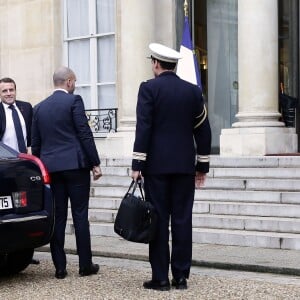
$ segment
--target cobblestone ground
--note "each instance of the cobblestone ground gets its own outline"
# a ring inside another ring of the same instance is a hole
[[[120,263],[121,260],[112,262],[100,257],[94,259],[95,262],[100,263],[100,273],[89,277],[79,277],[78,272],[77,257],[68,258],[68,271],[69,275],[63,280],[58,280],[54,278],[54,269],[49,255],[42,254],[42,256],[36,253],[35,258],[40,259],[40,265],[31,265],[22,273],[10,278],[0,278],[0,299],[4,299],[8,300],[13,299],[32,300],[43,299],[101,299],[105,300],[112,299],[126,299],[130,300],[137,299],[185,299],[183,300],[195,299],[199,300],[204,299],[251,299],[255,300],[262,299],[290,300],[295,299],[300,299],[300,279],[295,277],[267,275],[267,280],[264,279],[264,275],[253,273],[250,275],[234,276],[228,275],[230,272],[214,270],[215,271],[206,271],[200,268],[194,269],[188,282],[189,287],[188,290],[180,291],[173,289],[169,292],[161,292],[142,289],[142,283],[150,278],[151,274],[149,267],[145,263],[130,261]]]

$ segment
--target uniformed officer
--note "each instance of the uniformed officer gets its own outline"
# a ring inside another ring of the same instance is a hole
[[[209,156],[211,148],[211,131],[200,87],[180,79],[174,72],[177,62],[181,57],[179,52],[160,44],[150,43],[152,68],[155,78],[142,83],[139,88],[136,112],[137,116],[136,131],[132,164],[132,178],[136,180],[143,175],[146,199],[153,204],[158,214],[158,225],[156,237],[149,245],[149,259],[152,270],[152,279],[143,283],[145,289],[170,290],[170,284],[168,275],[170,262],[173,277],[171,285],[179,289],[186,289],[189,276],[192,256],[192,211],[194,199],[195,186],[200,187],[204,182],[206,174],[209,170]],[[170,256],[169,241],[169,221],[171,217],[172,252]]]

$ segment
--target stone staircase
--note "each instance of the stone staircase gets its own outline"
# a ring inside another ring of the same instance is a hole
[[[193,242],[202,243],[288,249],[300,249],[300,156],[275,156],[231,158],[216,156],[211,156],[211,168],[207,178],[205,187],[200,190],[196,190],[193,214]],[[104,175],[98,182],[92,182],[89,214],[91,235],[117,236],[113,230],[113,223],[119,204],[131,181],[130,174],[131,159],[108,159],[102,159],[102,170]],[[67,234],[73,234],[74,230],[71,219],[68,220]]]

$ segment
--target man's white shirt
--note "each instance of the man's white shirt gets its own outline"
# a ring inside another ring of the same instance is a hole
[[[6,117],[6,127],[2,140],[3,143],[18,151],[19,151],[17,139],[13,120],[12,115],[12,109],[10,109],[8,104],[2,102],[4,109]],[[25,142],[25,145],[27,145],[27,137],[26,126],[25,121],[22,114],[16,105],[15,103],[13,104],[18,113],[18,115],[20,119],[21,124],[24,138]]]

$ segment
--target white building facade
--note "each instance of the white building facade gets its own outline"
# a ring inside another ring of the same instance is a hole
[[[52,73],[59,65],[66,65],[73,69],[77,76],[77,93],[82,94],[100,154],[105,157],[131,157],[135,128],[135,110],[139,83],[152,77],[150,61],[145,58],[149,55],[148,43],[159,42],[178,50],[180,46],[184,13],[184,0],[27,0],[0,0],[1,18],[0,70],[2,77],[10,76],[16,81],[18,98],[36,104],[52,92]],[[292,127],[287,127],[282,118],[279,103],[280,85],[283,93],[298,99],[299,91],[299,6],[298,0],[188,0],[191,30],[202,78],[203,93],[206,100],[213,134],[213,152],[222,156],[239,156],[296,153],[298,148],[297,108]]]

